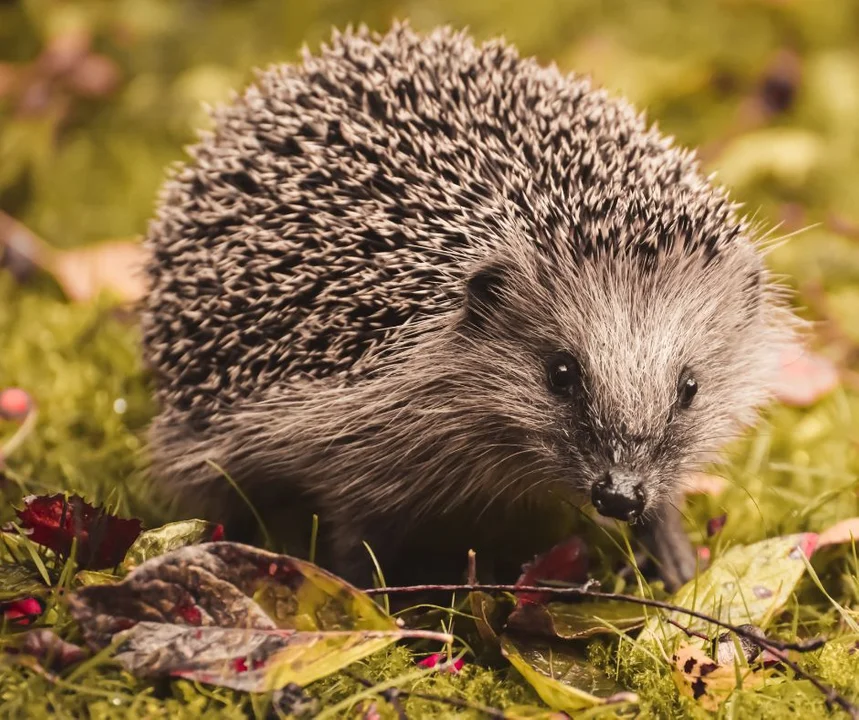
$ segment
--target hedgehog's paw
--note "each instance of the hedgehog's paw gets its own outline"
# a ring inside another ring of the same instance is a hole
[[[683,527],[681,514],[675,507],[666,505],[656,516],[635,526],[635,533],[655,560],[659,574],[668,590],[672,592],[678,589],[695,575],[697,567],[696,553]]]

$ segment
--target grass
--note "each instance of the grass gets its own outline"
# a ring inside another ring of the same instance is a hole
[[[717,169],[752,214],[787,233],[802,229],[770,257],[775,270],[789,277],[802,313],[817,323],[814,342],[838,361],[845,385],[809,409],[772,408],[763,424],[732,448],[723,472],[731,484],[720,496],[694,496],[686,506],[689,533],[716,553],[731,545],[793,532],[822,530],[838,520],[858,515],[859,392],[854,374],[859,344],[859,128],[859,42],[854,3],[702,2],[681,7],[661,0],[606,3],[489,3],[376,1],[365,3],[216,3],[204,12],[197,3],[139,0],[136,14],[87,2],[58,3],[43,1],[0,5],[0,42],[13,60],[30,61],[62,28],[87,27],[95,37],[94,48],[116,62],[123,76],[119,89],[98,98],[70,97],[72,113],[59,120],[59,101],[40,117],[14,114],[14,101],[0,89],[0,206],[59,248],[140,233],[164,170],[200,123],[199,100],[217,101],[247,77],[250,66],[293,57],[300,42],[323,38],[330,23],[364,20],[382,28],[390,15],[412,16],[416,25],[469,23],[483,37],[503,30],[527,52],[556,59],[565,67],[594,71],[600,81],[633,97],[684,143],[703,145],[708,169]],[[72,490],[154,526],[166,519],[159,500],[148,491],[143,433],[154,408],[138,351],[138,330],[106,295],[85,303],[69,303],[47,277],[22,285],[0,270],[0,387],[21,386],[35,397],[40,411],[37,429],[9,460],[0,482],[0,521],[7,521],[25,494]],[[103,655],[51,678],[4,655],[0,659],[0,717],[261,717],[267,713],[266,700],[183,681],[155,682],[133,678]],[[859,702],[859,656],[853,624],[859,601],[859,562],[851,548],[838,548],[813,560],[820,585],[809,575],[769,629],[787,636],[821,634],[833,638],[823,649],[801,657],[803,667]],[[588,644],[588,658],[640,694],[644,717],[702,717],[707,715],[693,700],[679,697],[667,666],[629,643],[601,638]],[[428,674],[408,683],[412,691],[461,697],[489,708],[540,702],[513,670],[470,663],[460,675]],[[758,692],[738,691],[719,712],[721,717],[819,717],[828,713],[821,695],[806,682],[787,678]],[[397,684],[415,671],[415,653],[399,646],[351,669],[374,684]],[[367,690],[358,680],[341,674],[312,685],[309,691],[326,708]],[[415,697],[402,700],[409,717],[438,716],[453,710]],[[73,641],[77,632],[57,600],[44,619]],[[707,539],[706,520],[727,513],[724,531]],[[766,100],[773,86],[793,94],[784,108]],[[462,631],[466,621],[436,610],[434,615]],[[14,641],[14,629],[0,629],[0,646]],[[594,551],[616,554],[607,538]],[[13,434],[14,426],[0,424],[0,440]],[[378,702],[383,717],[394,717],[392,706]],[[631,589],[611,576],[617,590]]]

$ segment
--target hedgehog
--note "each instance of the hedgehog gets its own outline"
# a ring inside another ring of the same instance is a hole
[[[520,509],[539,527],[542,509],[572,506],[626,522],[672,588],[694,575],[696,562],[678,507],[686,474],[718,458],[727,440],[754,421],[772,393],[779,355],[795,334],[786,293],[764,264],[769,238],[711,178],[703,175],[694,152],[680,147],[630,105],[581,77],[524,57],[502,38],[481,44],[466,32],[443,28],[421,34],[402,22],[381,35],[362,28],[338,32],[316,53],[260,71],[248,89],[212,111],[213,124],[167,179],[145,240],[148,288],[142,320],[145,358],[153,373],[159,410],[150,431],[154,479],[180,513],[213,516],[243,537],[258,520],[284,527],[291,512],[318,515],[321,564],[354,583],[367,583],[373,568],[365,543],[381,565],[422,567],[422,556],[406,554],[447,521],[463,544],[476,547],[485,531],[497,541],[511,512]]]

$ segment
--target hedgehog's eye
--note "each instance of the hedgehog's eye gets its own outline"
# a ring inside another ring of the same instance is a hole
[[[689,408],[698,390],[698,384],[696,380],[688,369],[684,369],[680,376],[677,393],[677,403],[681,409],[685,409]]]
[[[565,394],[579,381],[581,370],[578,361],[568,353],[564,352],[559,352],[550,356],[547,365],[547,381],[550,389],[557,394]]]

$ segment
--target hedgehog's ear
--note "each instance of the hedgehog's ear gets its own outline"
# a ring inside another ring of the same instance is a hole
[[[508,282],[509,270],[503,262],[492,262],[480,266],[473,271],[466,282],[464,309],[466,320],[478,325],[494,313],[503,300],[505,287]]]

